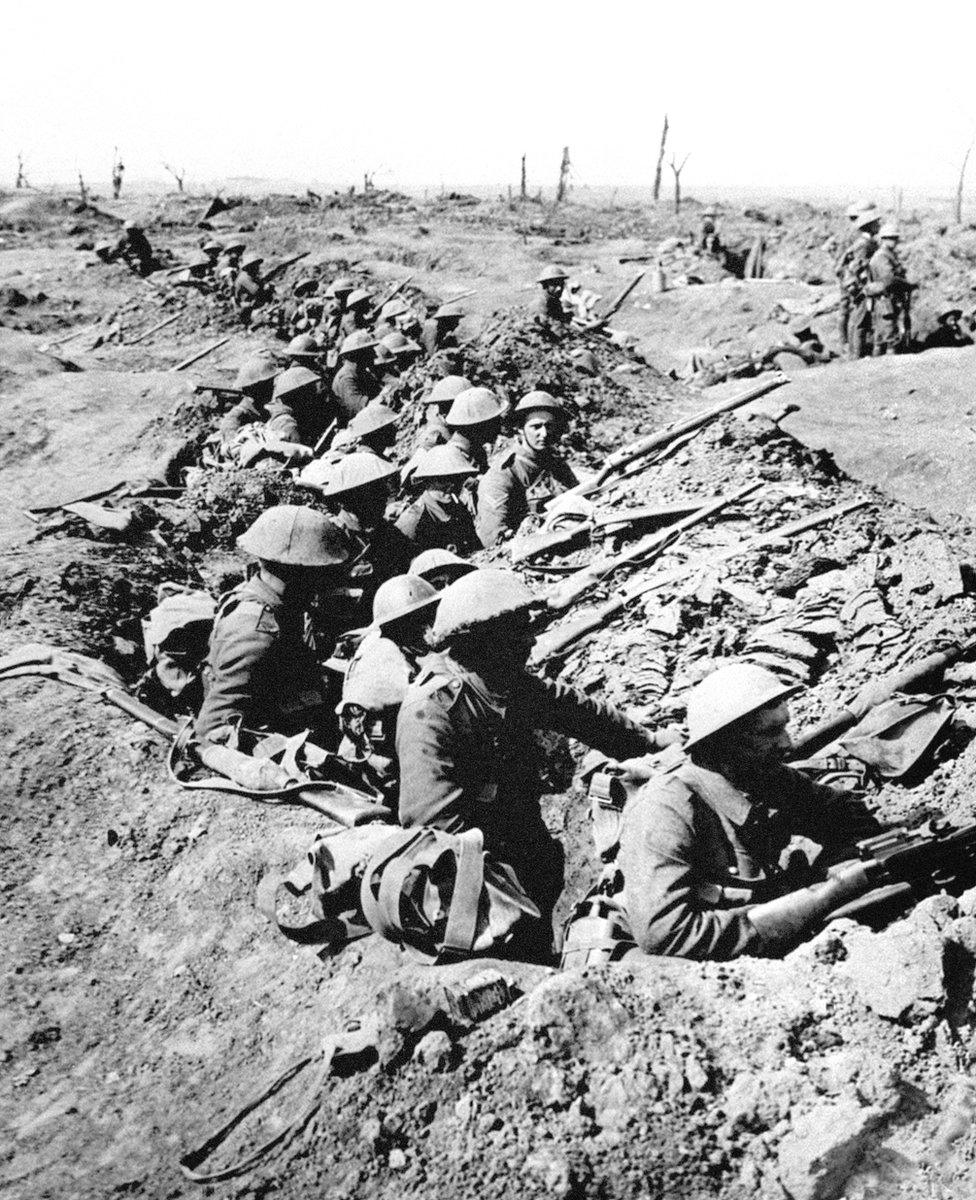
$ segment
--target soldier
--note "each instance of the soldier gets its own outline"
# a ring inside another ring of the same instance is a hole
[[[371,401],[377,397],[382,387],[373,370],[376,341],[366,330],[356,330],[344,339],[339,352],[340,366],[333,380],[332,391],[338,405],[340,419],[344,424],[349,421]]]
[[[287,345],[285,353],[289,366],[300,366],[317,373],[321,378],[324,369],[326,353],[310,333],[302,333],[292,338]]]
[[[356,332],[369,329],[372,317],[372,298],[369,293],[362,289],[354,289],[345,299],[344,309],[340,324],[340,332],[345,338]]]
[[[239,269],[233,279],[232,290],[233,303],[245,321],[249,321],[253,309],[263,303],[270,297],[270,293],[263,283],[260,269],[264,261],[262,256],[253,252],[241,257]]]
[[[557,399],[545,391],[534,391],[527,394],[514,409],[516,419],[522,423],[518,441],[494,461],[478,483],[477,532],[483,546],[489,547],[497,543],[501,537],[515,533],[529,513],[541,511],[552,497],[576,486],[578,481],[572,470],[554,448],[566,425],[565,409]]]
[[[234,388],[242,393],[242,399],[229,410],[219,426],[220,443],[226,448],[243,427],[253,424],[264,423],[268,417],[268,406],[272,398],[274,381],[281,370],[269,355],[257,355],[243,364],[235,380]]]
[[[470,554],[480,549],[470,505],[461,495],[464,484],[475,476],[475,468],[456,446],[449,443],[433,447],[420,455],[412,474],[412,482],[423,489],[420,495],[404,509],[396,523],[398,528],[412,543],[414,553],[432,548],[447,549],[459,554]]]
[[[793,859],[785,870],[779,860],[794,833],[814,840],[836,862],[855,841],[879,832],[879,825],[862,804],[847,793],[814,783],[783,763],[790,750],[787,700],[802,688],[787,685],[769,671],[747,663],[721,667],[688,692],[686,751],[664,773],[652,778],[625,805],[618,860],[623,880],[622,898],[635,944],[645,953],[722,960],[744,955],[772,955],[791,948],[791,939],[779,913],[778,897],[810,883],[809,864]],[[824,913],[812,911],[798,915],[800,926],[812,930]]]
[[[422,352],[421,346],[398,330],[394,330],[381,338],[380,345],[392,356],[396,373],[399,374],[407,370],[418,358]]]
[[[224,241],[223,250],[217,262],[215,273],[216,280],[222,292],[231,295],[245,245],[244,240],[236,235]]]
[[[565,271],[560,267],[552,265],[545,268],[537,278],[537,282],[542,288],[542,292],[533,309],[535,319],[544,323],[568,324],[572,315],[563,305],[561,297],[568,277]]]
[[[487,447],[492,447],[501,429],[501,418],[506,406],[489,388],[475,387],[459,393],[453,401],[445,419],[451,435],[448,443],[457,447],[479,476],[488,469]]]
[[[388,459],[396,441],[396,430],[398,414],[386,406],[374,401],[361,410],[349,423],[344,432],[350,437],[349,449],[372,453]]]
[[[428,356],[432,356],[441,351],[457,350],[458,346],[457,330],[464,314],[457,305],[445,304],[439,307],[423,325],[421,335],[421,345]]]
[[[455,399],[463,392],[471,389],[472,385],[468,379],[459,375],[450,375],[437,381],[423,402],[425,406],[425,422],[419,431],[414,451],[425,450],[448,441],[451,435],[445,418]]]
[[[274,381],[272,400],[268,407],[269,417],[266,428],[269,435],[288,443],[293,443],[309,448],[310,452],[316,447],[334,418],[334,407],[323,393],[321,377],[303,366],[292,366],[281,372]]]
[[[131,220],[127,220],[123,226],[125,245],[122,252],[131,267],[142,276],[146,276],[152,273],[158,265],[147,236],[141,227]]]
[[[185,268],[170,280],[171,285],[175,287],[188,287],[203,293],[212,291],[212,285],[208,279],[211,268],[211,261],[208,255],[201,250],[190,256]]]
[[[197,740],[235,746],[241,731],[293,733],[310,728],[319,742],[335,744],[334,719],[320,661],[332,647],[312,642],[308,612],[316,597],[327,596],[345,581],[350,548],[335,521],[307,507],[286,505],[267,509],[237,541],[240,548],[258,560],[258,573],[226,595],[218,606],[204,678],[205,697],[194,727]]]
[[[209,274],[216,276],[217,265],[224,250],[224,245],[218,240],[212,238],[203,243],[201,250],[207,257],[209,265]]]
[[[403,826],[433,826],[456,834],[480,828],[486,850],[513,870],[548,922],[562,886],[563,851],[547,830],[540,813],[540,755],[532,731],[549,729],[578,739],[617,760],[638,756],[658,747],[658,739],[611,707],[589,699],[570,687],[529,674],[525,668],[534,641],[529,618],[537,600],[516,575],[500,569],[475,570],[448,586],[442,595],[429,639],[435,650],[407,691],[397,722],[396,748],[400,769],[400,821]],[[551,929],[545,929],[536,951],[546,954],[551,948]]]
[[[869,261],[869,282],[865,290],[873,301],[873,357],[905,352],[911,344],[911,321],[910,312],[911,296],[917,285],[907,282],[905,269],[898,256],[899,229],[894,222],[887,222],[879,229],[878,238],[880,244]]]
[[[850,355],[855,358],[861,358],[868,354],[872,338],[872,321],[871,302],[866,290],[869,283],[871,257],[877,248],[875,238],[880,226],[879,218],[875,210],[866,210],[856,220],[857,236],[846,258],[841,282],[842,294],[846,295],[850,310],[848,325],[848,347]]]
[[[387,300],[380,308],[374,332],[381,340],[388,334],[400,331],[397,322],[398,318],[410,313],[410,309],[406,302],[399,296]]]
[[[360,609],[369,613],[377,588],[388,579],[405,572],[413,555],[412,545],[385,515],[389,495],[398,473],[394,465],[372,453],[355,452],[344,456],[335,464],[311,463],[299,476],[302,483],[317,487],[337,515],[338,521],[358,546],[351,574],[353,586],[361,591]]]
[[[379,588],[373,602],[373,624],[348,664],[338,712],[343,738],[339,751],[340,755],[358,766],[366,782],[389,795],[395,792],[398,773],[395,751],[395,738],[397,717],[409,684],[418,673],[420,660],[428,654],[426,639],[440,596],[428,582],[410,573],[390,578]]]
[[[825,347],[819,335],[812,328],[809,321],[800,320],[791,327],[790,332],[795,340],[790,343],[772,346],[762,354],[761,368],[777,367],[779,370],[788,371],[808,366],[820,365],[831,361],[835,355]]]
[[[851,295],[844,288],[844,281],[849,258],[858,239],[857,222],[863,213],[874,212],[874,206],[869,202],[858,202],[849,206],[846,213],[848,224],[838,240],[838,248],[834,264],[834,271],[841,289],[841,302],[839,312],[839,338],[842,346],[847,346],[849,334],[849,323],[852,307]]]
[[[424,578],[439,592],[456,580],[476,569],[471,562],[448,550],[435,548],[420,553],[410,562],[410,573]]]
[[[957,307],[953,307],[938,314],[936,318],[936,327],[927,333],[921,343],[920,348],[924,350],[939,348],[957,348],[973,344],[973,339],[962,326],[963,310]]]
[[[719,258],[723,256],[723,248],[719,237],[716,231],[716,220],[718,216],[717,210],[713,205],[703,210],[701,215],[702,221],[698,244],[700,250],[714,257]]]
[[[323,332],[329,341],[333,343],[340,339],[342,318],[345,310],[345,300],[355,289],[355,283],[351,278],[342,277],[333,281],[326,289],[325,294],[326,305],[322,320],[322,326]]]

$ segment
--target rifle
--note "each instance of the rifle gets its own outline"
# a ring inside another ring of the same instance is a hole
[[[957,896],[976,883],[976,824],[959,827],[934,822],[911,830],[898,826],[856,844],[858,857],[832,866],[823,881],[749,909],[749,919],[767,940],[789,946],[829,920],[845,917],[878,927],[897,917],[924,896],[945,892]]]
[[[384,298],[375,305],[376,311],[378,311],[386,304],[396,297],[412,280],[415,277],[412,275],[407,277],[392,288],[389,293],[384,296]]]
[[[689,499],[682,502],[595,513],[561,527],[542,531],[517,540],[512,543],[510,556],[513,563],[526,561],[536,556],[573,543],[582,538],[589,538],[599,530],[614,531],[632,525],[654,520],[659,523],[666,523],[668,518],[685,515],[704,507],[701,501]]]
[[[636,441],[610,455],[596,476],[563,494],[586,494],[597,489],[612,475],[636,460],[646,456],[654,450],[664,447],[685,434],[700,429],[719,417],[765,395],[789,382],[785,376],[778,376],[762,382],[705,410]]]
[[[283,273],[288,267],[309,256],[312,251],[303,251],[284,260],[273,267],[261,278],[260,283],[262,287],[266,285]]]
[[[128,342],[122,342],[121,345],[135,346],[153,334],[159,331],[178,320],[183,312],[177,312],[169,317],[146,330],[135,338]]]
[[[607,310],[599,320],[600,325],[605,325],[620,309],[634,290],[644,277],[646,273],[642,271],[636,275],[630,283],[626,285],[611,304]]]
[[[651,591],[671,585],[696,572],[787,539],[867,505],[869,501],[865,499],[840,504],[788,523],[767,533],[752,536],[720,551],[714,551],[696,562],[686,563],[657,575],[635,581],[619,589],[617,593],[587,616],[537,638],[530,661],[539,663],[559,654],[580,638],[597,629],[636,599]]]
[[[938,677],[951,666],[976,654],[976,641],[963,644],[956,644],[941,652],[931,654],[912,665],[868,685],[845,707],[830,717],[826,718],[794,740],[793,757],[797,759],[809,757],[858,723],[870,709],[889,699],[896,693],[915,690],[931,677]]]
[[[198,352],[182,361],[174,366],[170,370],[174,372],[182,371],[221,347],[231,340],[229,334],[203,350]]]

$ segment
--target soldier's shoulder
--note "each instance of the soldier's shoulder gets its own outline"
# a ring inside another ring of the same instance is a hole
[[[408,688],[404,702],[404,708],[417,709],[432,705],[446,709],[452,708],[462,696],[465,686],[462,680],[435,663],[421,667],[420,671]]]
[[[280,625],[274,608],[245,583],[234,589],[222,598],[217,608],[216,623],[225,636],[232,632],[244,634],[249,632],[272,636],[280,632]]]

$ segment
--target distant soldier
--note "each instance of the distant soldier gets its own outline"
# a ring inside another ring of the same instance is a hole
[[[878,234],[879,245],[869,261],[869,283],[866,290],[873,301],[873,356],[902,353],[909,348],[911,340],[911,296],[917,285],[907,282],[905,269],[898,255],[899,229],[893,221],[882,225]]]
[[[421,346],[429,358],[441,351],[457,350],[458,346],[457,331],[464,314],[457,305],[445,304],[439,307],[423,325],[421,335]]]
[[[340,323],[340,332],[345,338],[358,331],[368,330],[372,322],[372,298],[369,293],[362,289],[355,289],[346,296],[343,313]]]
[[[856,220],[857,236],[845,260],[841,282],[842,294],[846,296],[850,311],[848,326],[848,349],[853,358],[865,357],[869,352],[872,340],[872,316],[871,301],[866,289],[870,281],[870,261],[877,248],[875,238],[880,226],[880,220],[875,210],[868,210],[860,214]]]
[[[268,417],[268,406],[272,398],[273,382],[281,370],[270,356],[260,355],[250,359],[242,365],[235,380],[234,388],[242,393],[242,399],[232,407],[224,417],[219,427],[220,440],[225,449],[245,426],[264,423]]]
[[[332,391],[338,405],[340,421],[344,424],[350,420],[370,402],[377,397],[381,389],[381,384],[373,371],[374,355],[377,340],[365,330],[360,329],[346,336],[339,350],[340,365],[332,384]]]
[[[249,321],[254,309],[267,301],[270,297],[270,290],[263,284],[261,270],[264,260],[261,255],[253,252],[242,256],[239,269],[234,278],[232,288],[232,297],[235,306],[245,322]]]
[[[563,882],[563,850],[544,825],[539,802],[542,791],[541,752],[533,731],[549,729],[580,740],[617,760],[640,756],[658,747],[658,739],[611,707],[587,698],[572,688],[528,674],[525,667],[534,641],[529,622],[537,600],[516,575],[503,570],[487,569],[469,573],[444,589],[430,635],[437,652],[426,660],[408,690],[397,721],[396,748],[401,777],[399,815],[403,827],[432,826],[455,834],[480,829],[487,852],[511,867],[545,919],[533,952],[544,956],[552,950],[549,919]]]
[[[112,171],[112,192],[114,200],[118,200],[121,193],[125,168],[124,164],[119,157],[115,159]]]
[[[123,229],[125,238],[125,245],[122,253],[131,266],[142,276],[146,276],[150,274],[157,268],[158,264],[144,230],[134,222],[129,220],[124,223]]]
[[[233,286],[239,269],[240,263],[245,247],[245,241],[237,235],[233,235],[224,241],[223,249],[218,259],[215,270],[215,276],[221,292],[229,297],[233,295]]]
[[[190,256],[184,270],[170,279],[171,286],[188,288],[204,293],[210,293],[213,289],[213,285],[209,277],[211,269],[211,259],[201,250]]]
[[[210,274],[215,276],[218,263],[223,253],[224,249],[223,243],[218,240],[211,238],[204,242],[201,248],[203,254],[205,254],[208,260]]]
[[[701,213],[702,221],[698,241],[698,247],[701,251],[714,257],[724,259],[724,249],[716,229],[716,222],[718,215],[717,209],[713,206],[709,206]]]
[[[340,277],[329,284],[324,294],[325,308],[322,319],[322,331],[328,341],[333,343],[340,340],[342,320],[345,310],[345,304],[347,297],[355,290],[355,282],[349,277]]]
[[[565,408],[555,397],[545,391],[534,391],[527,394],[515,407],[515,418],[522,423],[517,443],[494,460],[479,482],[477,504],[477,533],[485,548],[494,545],[501,537],[515,533],[528,514],[542,510],[551,498],[577,485],[578,479],[556,449],[556,445],[566,426]]]
[[[506,406],[490,388],[476,387],[460,392],[453,401],[445,419],[451,434],[448,444],[455,446],[478,474],[483,474],[488,468],[488,448],[494,445],[501,428],[501,419]]]
[[[635,946],[648,954],[724,960],[743,955],[774,955],[790,949],[828,913],[806,897],[794,907],[788,894],[812,882],[810,867],[793,857],[784,869],[780,860],[794,834],[813,840],[836,862],[858,840],[879,833],[880,827],[861,802],[847,793],[814,783],[799,771],[783,764],[790,749],[787,700],[801,689],[784,684],[775,674],[751,664],[732,664],[716,670],[688,693],[686,753],[649,780],[626,804],[620,833],[619,866],[622,873],[622,900]]]
[[[345,582],[350,549],[336,522],[306,506],[286,506],[268,508],[237,541],[241,549],[258,559],[259,572],[222,599],[217,611],[204,678],[205,697],[194,727],[197,739],[236,747],[241,732],[275,732],[289,734],[310,728],[319,744],[335,744],[335,719],[320,661],[331,651],[331,646],[313,642],[308,615],[314,600],[327,596]]]
[[[834,262],[834,272],[841,289],[841,302],[839,312],[839,325],[838,330],[841,345],[846,347],[848,343],[849,323],[852,306],[851,296],[844,288],[843,284],[849,258],[858,239],[857,222],[862,213],[873,211],[874,206],[867,202],[858,202],[850,205],[846,211],[847,224],[838,240],[838,247]]]
[[[973,337],[962,327],[963,309],[954,307],[939,313],[936,319],[936,327],[928,332],[922,340],[920,348],[924,350],[939,348],[957,348],[973,344]]]
[[[397,521],[397,526],[412,544],[414,554],[430,549],[446,549],[458,554],[468,555],[481,548],[470,506],[461,495],[465,482],[475,477],[474,467],[456,446],[449,443],[433,447],[419,455],[411,480],[421,491],[419,496],[404,509]]]
[[[568,324],[572,314],[562,303],[562,294],[568,277],[563,269],[554,265],[545,268],[536,279],[543,290],[532,311],[534,318],[542,323]]]

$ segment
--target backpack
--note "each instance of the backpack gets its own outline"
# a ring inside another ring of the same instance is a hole
[[[318,835],[305,861],[285,881],[268,876],[259,887],[258,905],[289,939],[306,943],[324,943],[331,953],[350,941],[374,932],[405,949],[424,962],[435,963],[499,952],[526,923],[541,920],[540,911],[524,890],[513,869],[485,853],[479,829],[456,835],[424,826],[406,829],[380,823]],[[310,915],[299,921],[280,916],[279,899],[282,887],[294,897],[309,896]]]
[[[207,654],[216,611],[215,600],[205,591],[188,589],[173,583],[162,583],[157,590],[157,604],[141,622],[147,669],[137,685],[138,698],[167,715],[196,713],[202,701],[202,673]]]

